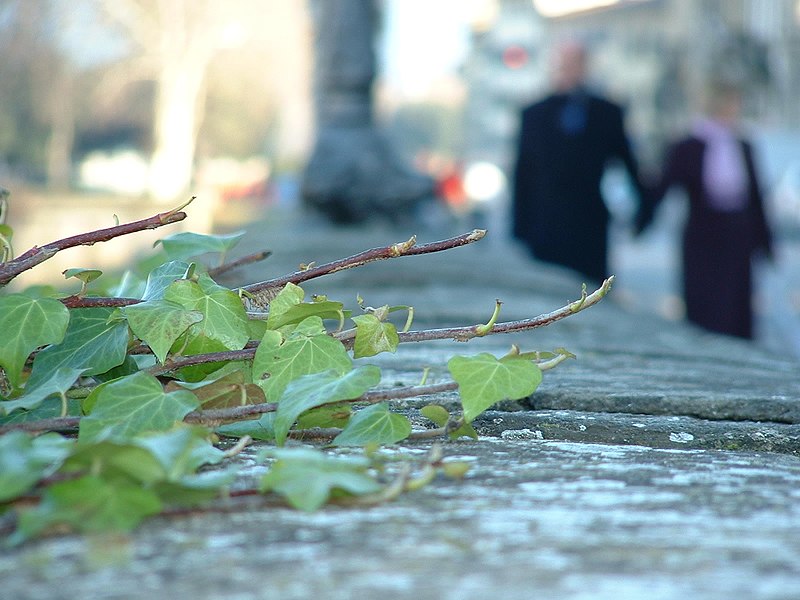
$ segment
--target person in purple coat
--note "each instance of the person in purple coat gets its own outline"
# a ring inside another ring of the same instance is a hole
[[[742,99],[740,86],[718,80],[707,85],[707,116],[697,120],[689,134],[669,147],[661,175],[652,189],[647,211],[640,219],[639,230],[643,229],[652,217],[653,212],[668,190],[674,187],[682,188],[688,198],[689,210],[683,232],[682,249],[683,292],[687,320],[709,331],[749,339],[753,338],[752,281],[752,259],[757,253],[772,258],[772,234],[764,211],[761,187],[754,160],[752,147],[738,127]]]
[[[636,193],[641,200],[641,187],[637,164],[626,134],[621,107],[591,91],[585,83],[588,59],[586,47],[576,40],[559,43],[554,52],[553,93],[522,110],[513,178],[512,235],[524,244],[536,259],[570,268],[596,284],[608,277],[608,229],[610,216],[601,194],[601,181],[606,168],[613,161],[619,161],[627,171]]]

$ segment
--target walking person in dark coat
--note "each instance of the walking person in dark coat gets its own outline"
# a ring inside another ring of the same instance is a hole
[[[623,163],[637,192],[641,198],[637,163],[632,153],[623,124],[623,112],[619,106],[590,92],[585,83],[587,67],[587,51],[580,43],[568,42],[560,45],[555,52],[554,93],[525,109],[522,113],[514,178],[513,201],[513,236],[525,244],[537,259],[572,268],[597,284],[609,275],[607,260],[609,213],[601,195],[600,185],[605,168],[613,158]]]
[[[688,320],[708,330],[749,339],[753,337],[752,284],[751,260],[757,253],[772,258],[772,235],[764,212],[762,194],[751,145],[742,135],[737,126],[741,104],[741,94],[738,86],[722,82],[709,84],[708,97],[708,117],[696,121],[689,135],[670,147],[660,180],[654,191],[648,216],[643,217],[642,227],[648,221],[655,207],[671,187],[681,187],[688,197],[689,213],[684,229],[682,250],[683,292]]]

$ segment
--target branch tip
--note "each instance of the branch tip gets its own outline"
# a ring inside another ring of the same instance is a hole
[[[390,255],[394,257],[400,256],[404,254],[410,249],[415,246],[417,240],[416,235],[414,235],[406,241],[394,244],[391,246]]]
[[[469,242],[477,241],[485,237],[488,231],[484,229],[474,229],[468,236],[467,238]]]
[[[192,196],[189,200],[185,202],[181,205],[165,213],[159,215],[162,222],[165,222],[173,218],[181,212],[185,208],[191,204],[196,198],[196,196]]]

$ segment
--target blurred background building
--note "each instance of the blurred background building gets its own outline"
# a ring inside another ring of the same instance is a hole
[[[0,0],[0,185],[12,191],[10,217],[18,250],[92,227],[92,212],[75,206],[97,208],[106,227],[109,212],[124,218],[153,202],[173,206],[194,193],[204,202],[206,219],[187,224],[194,230],[215,227],[214,220],[237,214],[236,207],[297,203],[297,181],[311,150],[315,132],[313,90],[315,28],[326,26],[316,20],[313,0]],[[378,72],[374,87],[377,118],[400,157],[437,180],[443,212],[458,218],[494,218],[495,235],[504,235],[502,219],[519,109],[545,91],[548,79],[548,50],[558,37],[579,36],[591,44],[593,84],[625,106],[635,148],[645,166],[657,164],[667,140],[678,136],[695,113],[697,91],[710,71],[737,76],[750,87],[746,115],[759,151],[771,212],[785,240],[800,238],[800,25],[800,0],[363,0],[376,3],[380,16],[376,40]],[[623,182],[609,177],[611,211],[624,220],[630,216]]]
[[[200,184],[223,188],[222,195],[244,195],[277,173],[290,176],[303,166],[313,138],[313,2],[278,0],[75,0],[0,0],[0,82],[0,173],[12,189],[15,180],[56,189],[102,188],[172,200]],[[592,45],[594,83],[628,108],[629,125],[644,162],[656,161],[663,146],[691,117],[699,85],[710,70],[735,72],[752,86],[747,115],[768,138],[783,146],[800,128],[800,1],[790,0],[378,0],[382,18],[378,39],[380,63],[375,93],[380,115],[401,154],[428,170],[466,169],[473,162],[490,162],[506,172],[519,108],[544,91],[547,83],[547,51],[555,38],[579,35]],[[778,178],[787,165],[770,165],[770,180]]]
[[[472,42],[462,71],[468,90],[466,97],[462,157],[468,162],[490,160],[508,173],[519,108],[547,90],[547,51],[554,41],[563,37],[580,37],[592,47],[592,79],[595,86],[624,105],[638,154],[646,167],[657,164],[667,141],[678,135],[697,111],[697,100],[705,77],[723,72],[746,83],[750,92],[745,114],[756,130],[755,134],[765,158],[768,182],[776,186],[796,167],[800,141],[800,104],[795,100],[800,92],[800,4],[795,0],[500,0],[493,2],[471,22]]]

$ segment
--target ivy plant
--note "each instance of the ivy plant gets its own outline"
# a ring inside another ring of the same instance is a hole
[[[369,363],[370,357],[419,341],[472,338],[541,327],[597,304],[610,289],[611,278],[594,292],[545,315],[512,322],[499,322],[500,301],[487,323],[445,329],[412,330],[414,308],[406,306],[365,307],[360,297],[354,309],[327,297],[307,298],[301,284],[311,279],[378,260],[448,250],[480,240],[485,232],[477,230],[452,238],[419,246],[414,238],[318,266],[305,266],[283,277],[231,289],[214,280],[227,269],[264,259],[269,251],[226,262],[241,237],[180,233],[159,241],[167,259],[140,278],[127,272],[112,294],[91,291],[103,278],[100,270],[85,268],[68,269],[63,275],[80,280],[82,288],[72,296],[38,290],[0,294],[0,530],[9,544],[52,532],[130,531],[148,516],[199,506],[211,510],[222,496],[258,495],[277,498],[300,510],[315,510],[327,503],[380,503],[426,483],[439,471],[460,477],[465,470],[442,459],[438,444],[416,468],[386,469],[374,449],[412,439],[478,437],[471,422],[500,400],[525,398],[536,390],[545,371],[573,356],[568,351],[524,352],[514,346],[501,358],[487,353],[452,356],[447,365],[451,380],[404,387],[382,385],[380,367]],[[0,287],[64,249],[172,224],[185,219],[185,206],[138,221],[51,242],[13,258],[10,226],[1,225]],[[434,395],[457,390],[462,408],[454,414],[434,403],[419,411],[432,426],[416,431],[407,415],[392,406],[396,399]],[[241,465],[233,458],[255,439],[265,447],[257,459],[270,467],[255,488],[230,490]],[[221,255],[212,268],[193,259]],[[403,325],[388,320],[394,312],[406,315]]]

